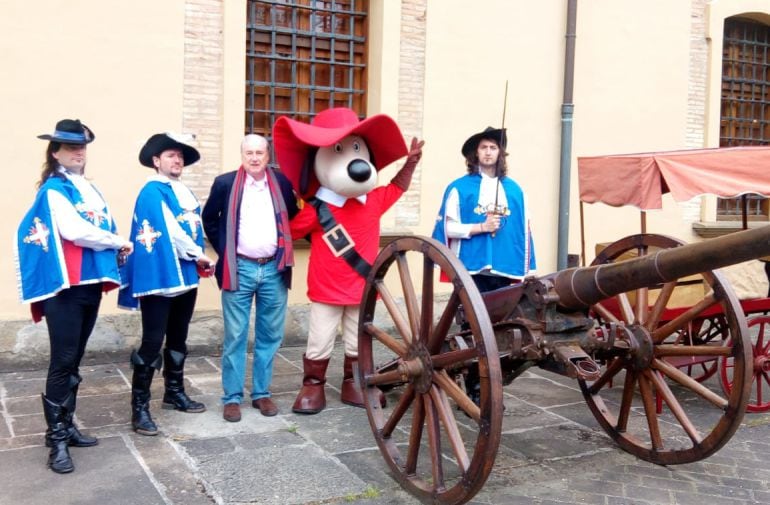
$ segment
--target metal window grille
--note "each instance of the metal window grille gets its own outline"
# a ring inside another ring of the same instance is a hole
[[[345,106],[354,110],[361,116],[366,115],[366,57],[368,0],[247,0],[246,94],[245,133],[257,133],[269,138],[274,121],[282,115],[309,122],[315,114],[329,107]]]
[[[770,144],[770,27],[754,21],[736,18],[732,18],[725,21],[723,45],[720,140],[720,146],[763,145]],[[722,220],[739,219],[742,214],[742,206],[741,199],[720,199],[717,208],[717,218]],[[747,213],[750,219],[767,219],[768,213],[767,199],[754,195],[747,195]]]

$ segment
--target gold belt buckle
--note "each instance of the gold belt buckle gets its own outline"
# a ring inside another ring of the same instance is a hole
[[[350,250],[354,248],[355,244],[351,237],[341,224],[337,224],[321,236],[335,257],[341,256]]]

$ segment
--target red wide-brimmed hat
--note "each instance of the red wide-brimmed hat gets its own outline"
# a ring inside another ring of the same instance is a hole
[[[393,119],[383,113],[360,120],[355,112],[348,108],[332,108],[323,111],[316,115],[311,124],[300,122],[282,115],[275,123],[273,129],[273,141],[276,159],[282,172],[289,178],[295,190],[301,197],[306,198],[314,195],[320,185],[312,173],[313,167],[305,167],[308,152],[313,148],[330,146],[350,135],[357,135],[365,140],[371,156],[371,161],[378,171],[409,153],[401,131]],[[303,182],[303,171],[308,171],[304,176]]]

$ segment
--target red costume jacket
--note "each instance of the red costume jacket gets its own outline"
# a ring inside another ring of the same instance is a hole
[[[310,235],[311,243],[308,276],[308,297],[311,301],[334,305],[356,305],[360,303],[365,285],[365,280],[342,257],[335,257],[322,237],[323,232],[314,207],[307,203],[290,223],[292,238],[297,239]],[[371,265],[379,252],[380,218],[400,197],[404,191],[395,184],[391,183],[386,186],[376,188],[367,194],[365,205],[353,198],[347,200],[342,208],[329,204],[328,206],[335,220],[345,228],[355,244],[355,250]]]

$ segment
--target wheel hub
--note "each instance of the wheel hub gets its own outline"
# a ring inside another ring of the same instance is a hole
[[[433,369],[430,354],[421,342],[417,342],[410,345],[406,358],[401,365],[402,369],[402,374],[408,377],[418,393],[423,394],[427,393],[430,389],[432,382]]]
[[[625,334],[629,347],[627,354],[627,359],[631,364],[633,369],[637,371],[641,371],[650,367],[654,354],[654,347],[651,335],[647,329],[643,326],[634,324],[625,327]]]
[[[770,372],[770,359],[765,355],[759,355],[754,358],[754,373],[761,373],[759,372],[765,373]]]

